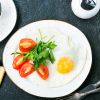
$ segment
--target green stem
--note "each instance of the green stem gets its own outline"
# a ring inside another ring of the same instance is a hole
[[[17,54],[23,54],[24,55],[28,53],[26,52],[15,52],[10,55]]]

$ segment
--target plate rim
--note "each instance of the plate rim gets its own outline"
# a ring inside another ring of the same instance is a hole
[[[7,42],[4,49],[3,54],[2,58],[3,57],[4,58],[4,52],[7,45],[7,44],[13,36],[15,34],[19,31],[25,27],[29,26],[31,24],[43,21],[51,21],[55,22],[53,21],[62,22],[71,26],[72,27],[76,28],[77,30],[81,32],[81,35],[82,33],[85,37],[88,43],[88,45],[90,49],[89,50],[91,51],[89,51],[91,55],[90,67],[89,68],[88,72],[86,76],[79,86],[71,92],[71,93],[78,89],[84,82],[86,79],[87,78],[92,66],[92,52],[90,44],[87,38],[82,31],[73,25],[67,22],[60,20],[41,20],[33,22],[32,22],[22,27],[15,32],[10,38]],[[35,94],[29,93],[29,91],[27,91],[17,85],[11,78],[7,72],[5,67],[4,64],[4,60],[3,61],[3,65],[7,74],[7,75],[12,82],[19,88],[25,92],[32,95],[40,97],[49,98],[55,98],[63,96],[65,96],[65,94],[60,96],[52,96],[54,97],[47,96],[43,96]],[[70,94],[70,93],[69,92],[69,94]],[[68,95],[68,94],[67,93],[67,95]]]

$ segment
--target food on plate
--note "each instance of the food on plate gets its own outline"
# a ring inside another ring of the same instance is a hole
[[[74,67],[74,62],[71,58],[67,57],[62,57],[58,60],[57,67],[57,71],[62,74],[63,74],[70,72]]]
[[[38,34],[34,35],[33,34],[34,38],[23,38],[19,41],[19,48],[12,54],[16,55],[14,56],[13,65],[14,69],[20,70],[19,71],[19,75],[24,78],[26,77],[28,78],[32,77],[32,79],[28,79],[38,83],[45,84],[49,86],[58,86],[66,83],[74,79],[80,72],[83,66],[83,60],[82,61],[78,59],[86,59],[85,58],[85,57],[80,55],[80,52],[85,52],[83,48],[83,51],[79,47],[75,40],[75,43],[73,40],[69,35],[65,37],[63,34],[59,33],[58,32],[56,37],[55,34],[56,33],[51,32],[50,34],[46,35],[47,32],[45,32],[42,36]],[[46,80],[46,83],[42,83],[42,80]],[[24,50],[22,50],[22,48],[20,46],[23,46]],[[32,41],[34,42],[29,42],[29,40]],[[25,50],[26,48],[27,46],[27,50]],[[31,36],[30,36],[28,37],[33,37]],[[82,67],[81,65],[82,63]]]
[[[23,64],[28,61],[27,58],[24,62],[23,59],[24,55],[20,54],[21,55],[18,55],[14,58],[13,63],[13,68],[18,70],[19,69],[20,69]]]
[[[34,65],[29,62],[27,62],[23,64],[19,70],[19,73],[21,77],[26,77],[31,74],[34,70]]]
[[[41,78],[45,80],[48,78],[49,74],[48,68],[42,64],[40,66],[36,71]]]
[[[57,31],[51,29],[50,31],[44,29],[42,34],[40,35],[39,33],[41,32],[36,31],[37,33],[29,33],[27,37],[28,41],[30,38],[35,44],[34,46],[30,47],[29,51],[25,52],[20,50],[20,48],[16,48],[18,49],[13,53],[14,55],[14,59],[19,55],[23,55],[22,60],[18,61],[20,62],[21,61],[25,63],[22,63],[18,70],[19,71],[19,75],[23,78],[28,77],[25,79],[27,79],[31,82],[37,85],[41,85],[45,87],[56,87],[61,86],[70,82],[79,75],[82,70],[84,66],[86,55],[86,49],[70,34],[64,34]],[[21,40],[24,40],[27,46],[26,40],[27,42],[26,38],[20,38],[19,42],[18,46],[19,45]],[[23,42],[24,46],[26,45]],[[47,81],[44,81],[45,80]]]
[[[33,40],[28,38],[25,38],[21,39],[19,44],[19,48],[21,52],[29,52],[31,48],[35,47],[36,46],[36,42]]]
[[[41,78],[45,80],[48,78],[49,74],[49,73],[48,69],[46,65],[47,61],[49,61],[53,64],[55,62],[55,58],[53,52],[53,51],[57,45],[56,45],[54,41],[50,41],[52,40],[50,39],[46,42],[43,41],[41,37],[41,40],[35,42],[34,40],[27,38],[23,38],[22,40],[21,38],[19,45],[19,50],[22,52],[15,52],[11,54],[19,54],[14,58],[13,63],[13,67],[14,69],[18,69],[19,71],[20,76],[22,77],[26,77],[32,73],[34,71],[36,71]]]

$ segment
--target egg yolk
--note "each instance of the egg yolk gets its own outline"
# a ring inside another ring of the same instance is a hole
[[[72,71],[73,67],[74,69],[74,64],[73,60],[72,60],[68,57],[62,57],[58,60],[57,67],[57,71],[62,74],[68,73],[68,72]]]

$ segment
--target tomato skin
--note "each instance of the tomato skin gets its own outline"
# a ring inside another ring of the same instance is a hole
[[[44,80],[46,80],[49,76],[49,72],[47,66],[44,66],[42,63],[40,66],[36,71],[39,76]]]
[[[13,68],[19,70],[24,63],[27,62],[28,62],[28,60],[24,61],[23,60],[24,55],[19,55],[15,57],[13,61],[13,65],[12,63]]]
[[[19,48],[21,52],[29,52],[31,48],[34,48],[32,47],[36,46],[36,42],[33,40],[28,38],[24,38],[22,39],[21,39],[19,44]]]
[[[27,63],[24,63],[19,71],[20,76],[24,78],[25,77],[26,77],[31,74],[34,70],[34,65],[29,62],[25,62]]]

